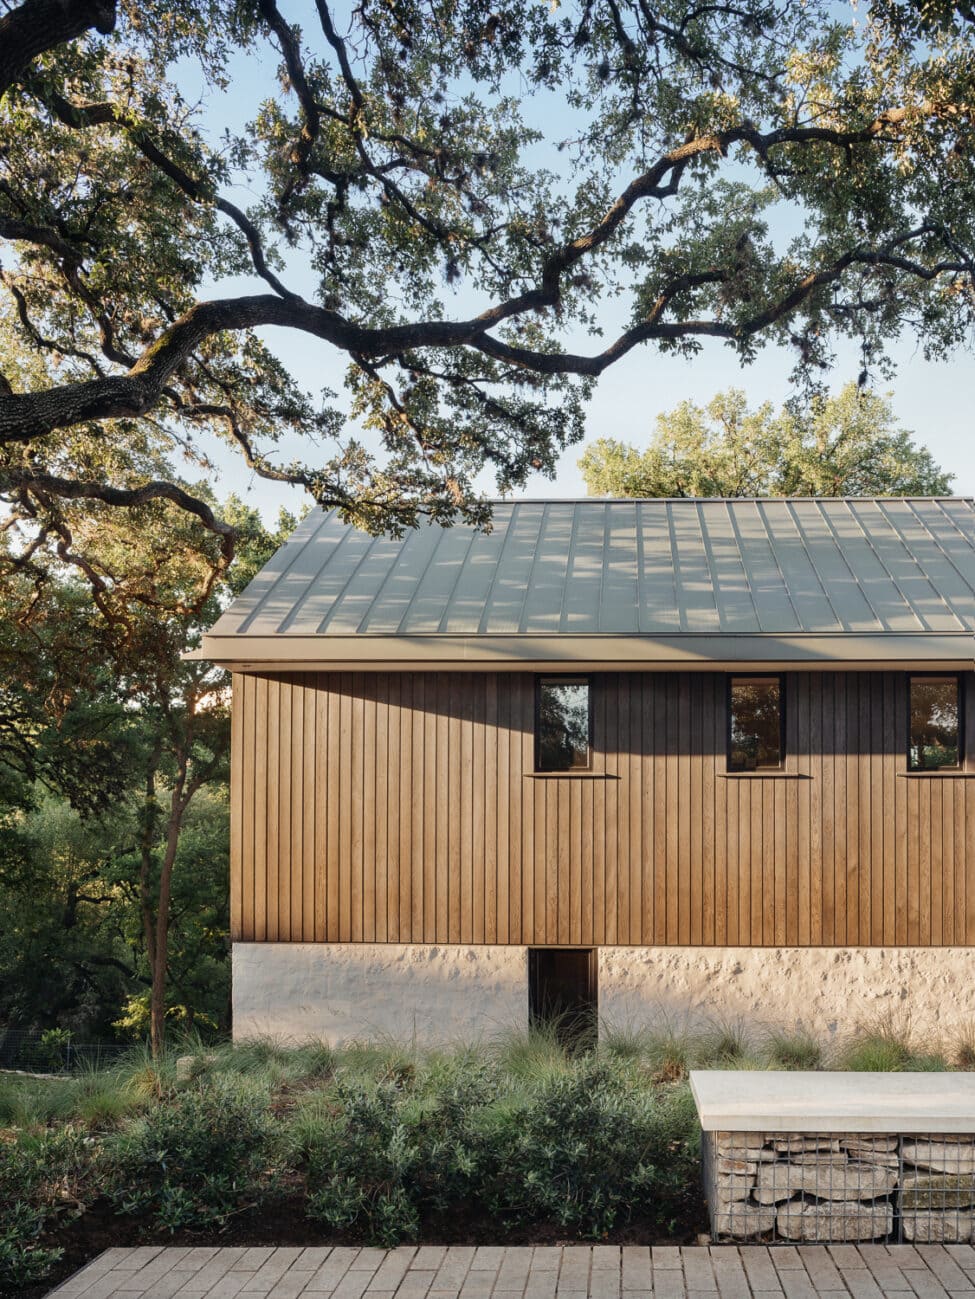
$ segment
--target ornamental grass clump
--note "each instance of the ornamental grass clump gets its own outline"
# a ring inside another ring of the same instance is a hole
[[[152,1226],[168,1229],[222,1225],[229,1217],[269,1199],[275,1191],[280,1135],[263,1093],[236,1080],[234,1086],[213,1082],[170,1093],[129,1123],[107,1143],[104,1161],[105,1192],[121,1214],[140,1214]]]
[[[791,1032],[777,1029],[770,1029],[767,1034],[766,1049],[770,1066],[775,1069],[794,1070],[817,1070],[822,1066],[823,1054],[821,1043],[807,1030],[800,1027]]]

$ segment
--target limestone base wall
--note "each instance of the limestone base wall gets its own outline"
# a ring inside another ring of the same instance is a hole
[[[388,1038],[425,1045],[485,1038],[513,1029],[524,1030],[528,1021],[527,948],[514,946],[276,943],[234,943],[232,952],[234,1040],[266,1036],[289,1043],[324,1038],[335,1046],[355,1040]]]
[[[692,1030],[708,1023],[741,1019],[747,1032],[758,1037],[764,1028],[802,1025],[823,1041],[890,1014],[901,1028],[909,1024],[921,1040],[949,1039],[975,1020],[975,948],[747,948],[601,947],[597,966],[600,1029],[658,1027]],[[484,1038],[509,1030],[524,1030],[528,1022],[527,948],[520,946],[274,943],[235,943],[233,949],[234,1038],[272,1036],[288,1042],[324,1037],[335,1044],[385,1036],[425,1044]]]
[[[800,1023],[823,1041],[890,1014],[900,1027],[909,1022],[921,1040],[949,1037],[975,1020],[975,948],[865,947],[835,948],[810,947],[750,948],[602,947],[599,953],[599,1007],[601,1023],[618,1027],[696,1027],[707,1021],[741,1019],[747,1031],[759,1031],[764,1027],[791,1028]]]

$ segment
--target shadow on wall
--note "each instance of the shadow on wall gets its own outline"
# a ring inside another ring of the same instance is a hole
[[[590,673],[593,702],[593,750],[596,768],[611,769],[616,755],[711,756],[723,764],[727,746],[727,673],[706,671],[648,672]],[[498,727],[530,739],[535,731],[535,674],[527,672],[408,672],[256,673],[252,675],[269,683],[335,696],[349,719],[357,709],[381,707],[450,720],[456,724]],[[830,754],[838,756],[891,755],[905,759],[908,742],[907,674],[903,671],[854,672],[825,670],[782,673],[786,752],[789,758]],[[964,709],[966,770],[975,773],[975,706]],[[975,701],[975,673],[962,673],[964,695]],[[566,662],[566,671],[579,674],[578,664]]]

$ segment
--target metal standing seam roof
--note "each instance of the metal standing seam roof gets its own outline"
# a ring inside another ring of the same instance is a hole
[[[313,510],[212,629],[203,646],[208,657],[225,656],[232,642],[245,658],[251,645],[312,638],[328,659],[331,638],[437,639],[642,637],[663,638],[794,637],[975,637],[975,501],[969,498],[585,499],[495,503],[491,531],[423,524],[399,538],[372,537],[342,522],[336,511]]]

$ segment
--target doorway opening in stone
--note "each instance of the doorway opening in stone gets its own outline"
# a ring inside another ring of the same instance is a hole
[[[529,1013],[531,1027],[551,1027],[558,1041],[569,1051],[578,1052],[596,1047],[598,1033],[598,998],[597,949],[559,948],[529,948]]]

